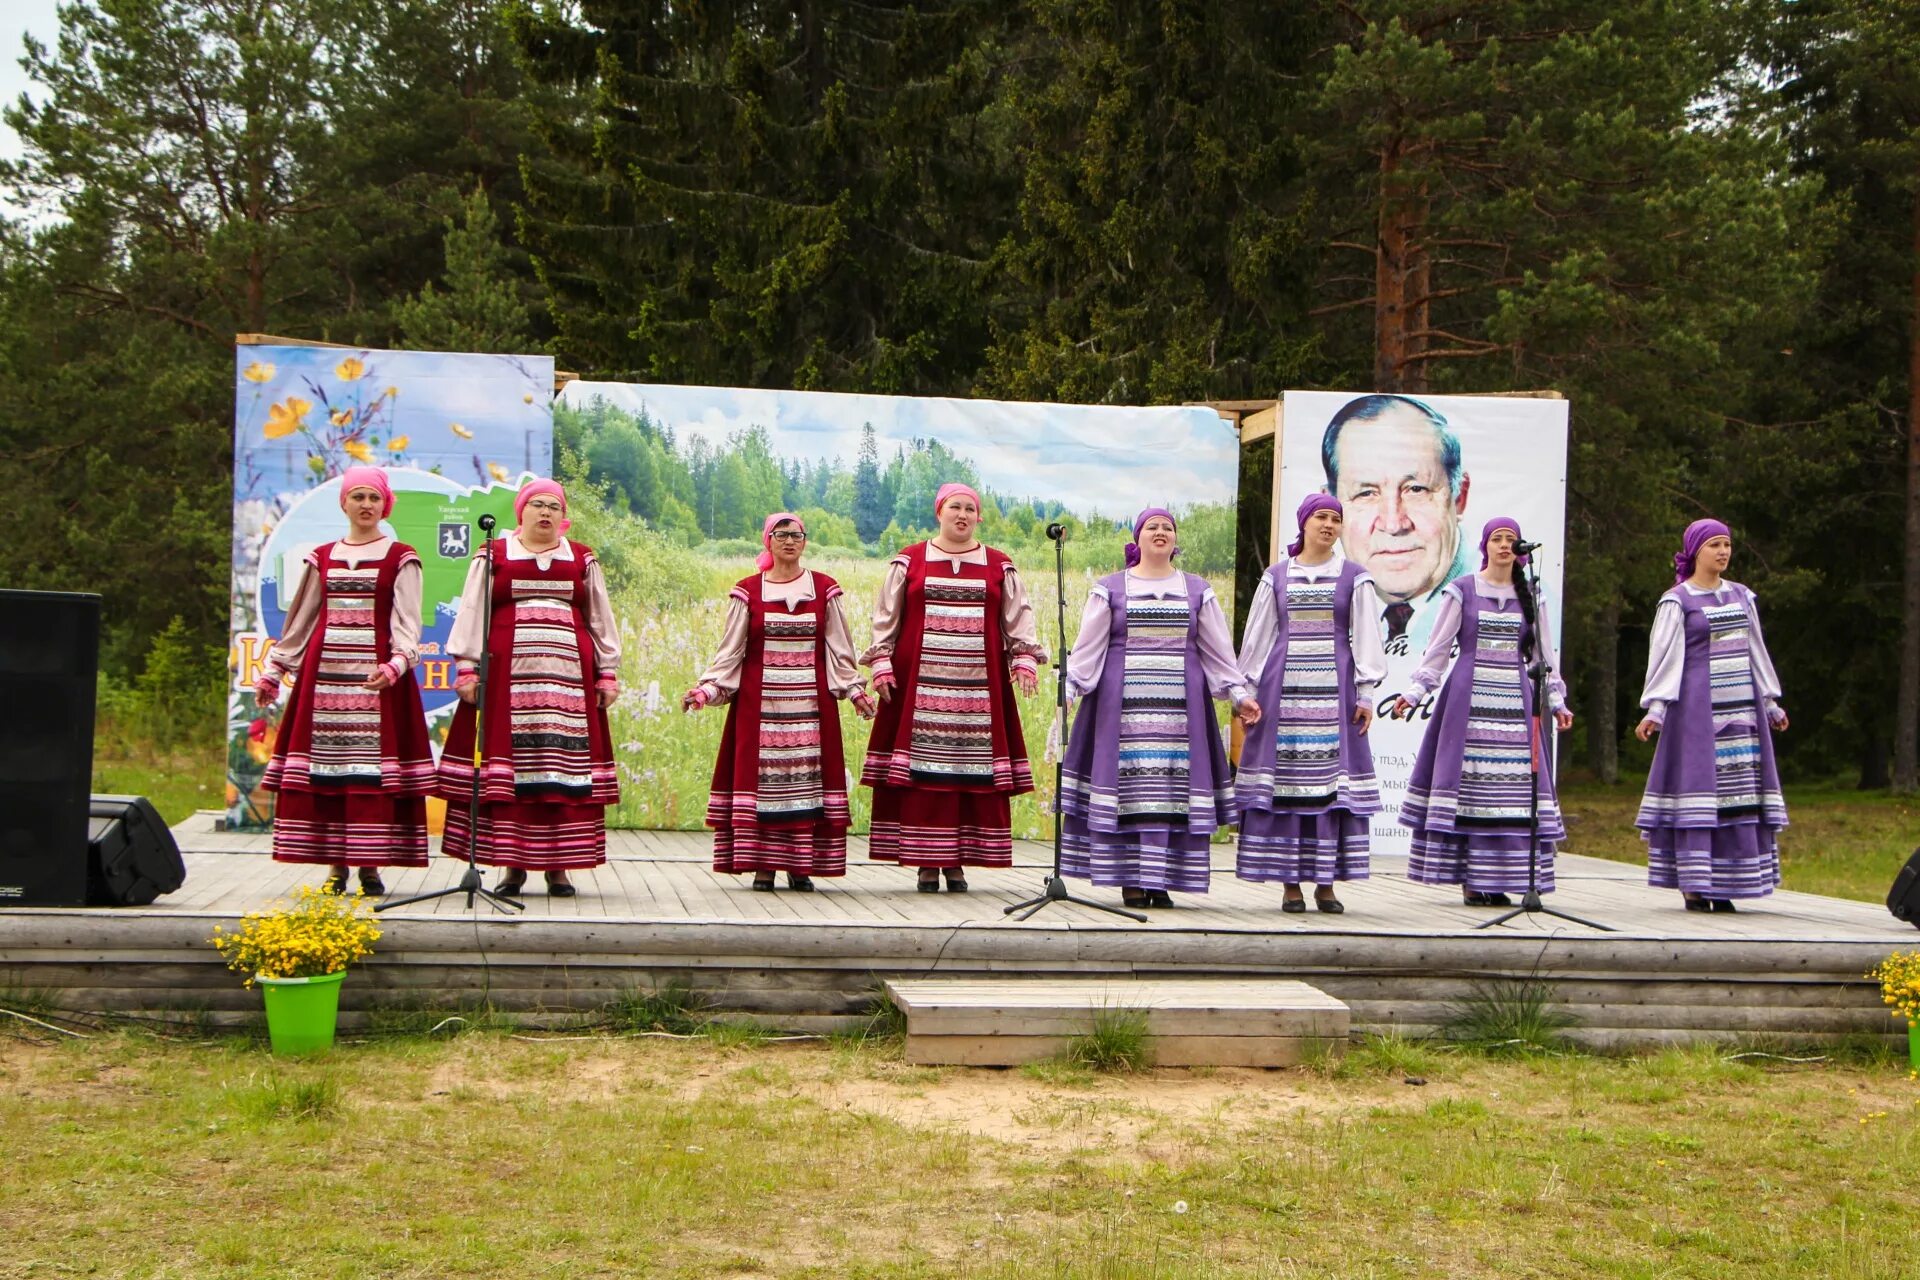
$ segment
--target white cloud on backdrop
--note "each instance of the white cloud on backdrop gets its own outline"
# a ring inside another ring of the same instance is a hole
[[[580,408],[599,398],[630,412],[645,412],[680,436],[697,435],[719,446],[734,432],[762,425],[780,456],[856,463],[864,424],[874,426],[883,467],[897,447],[915,438],[935,439],[976,466],[983,482],[1006,497],[1058,500],[1077,512],[1130,513],[1144,506],[1233,501],[1237,484],[1238,446],[1234,433],[1213,410],[1203,407],[1115,407],[701,387],[575,382],[564,387],[560,403]]]

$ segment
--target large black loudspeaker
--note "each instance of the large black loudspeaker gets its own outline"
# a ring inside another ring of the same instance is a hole
[[[0,590],[0,835],[0,905],[81,905],[86,901],[89,803],[100,621],[100,597],[94,595]]]
[[[185,879],[185,865],[171,832],[151,803],[143,797],[95,795],[91,796],[87,862],[87,900],[90,905],[149,905],[157,896],[178,889]]]

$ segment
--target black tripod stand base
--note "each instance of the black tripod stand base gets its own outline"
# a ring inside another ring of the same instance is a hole
[[[467,905],[470,910],[477,899],[486,901],[497,910],[509,912],[526,910],[524,903],[486,888],[482,885],[478,869],[470,864],[458,884],[444,889],[380,903],[372,908],[377,913],[405,906],[464,893],[468,897]]]
[[[1003,914],[1013,916],[1018,912],[1014,919],[1024,921],[1052,902],[1064,902],[1124,917],[1143,923],[1148,922],[1147,916],[1125,909],[1079,897],[1068,892],[1064,879],[1058,875],[1047,877],[1045,891],[1040,895],[1004,908]]]
[[[1537,892],[1530,889],[1523,897],[1520,905],[1491,919],[1474,926],[1474,930],[1482,930],[1504,924],[1521,915],[1542,914],[1601,931],[1609,932],[1616,931],[1611,927],[1545,906]]]

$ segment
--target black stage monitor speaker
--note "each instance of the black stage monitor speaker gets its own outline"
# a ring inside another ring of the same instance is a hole
[[[1898,919],[1920,927],[1920,850],[1916,850],[1897,876],[1887,898],[1888,910]]]
[[[145,797],[94,795],[90,797],[90,812],[87,866],[87,901],[89,905],[147,905],[160,895],[178,889],[185,879],[185,865],[172,834],[152,804]]]
[[[88,815],[100,622],[100,599],[97,595],[0,590],[0,705],[6,720],[0,732],[0,905],[82,906],[86,899]]]

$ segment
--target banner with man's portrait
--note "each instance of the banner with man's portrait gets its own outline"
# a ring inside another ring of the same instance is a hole
[[[1275,476],[1275,545],[1282,548],[1295,534],[1295,512],[1307,494],[1324,491],[1338,496],[1344,507],[1343,553],[1371,573],[1381,600],[1388,673],[1376,700],[1377,717],[1370,734],[1384,807],[1373,823],[1373,851],[1403,856],[1409,848],[1408,832],[1397,824],[1397,813],[1431,706],[1423,706],[1409,722],[1384,715],[1423,659],[1442,589],[1456,577],[1479,570],[1481,527],[1496,516],[1517,520],[1527,540],[1543,544],[1533,558],[1553,639],[1560,641],[1569,406],[1562,398],[1426,396],[1289,391],[1284,395],[1279,463]]]

